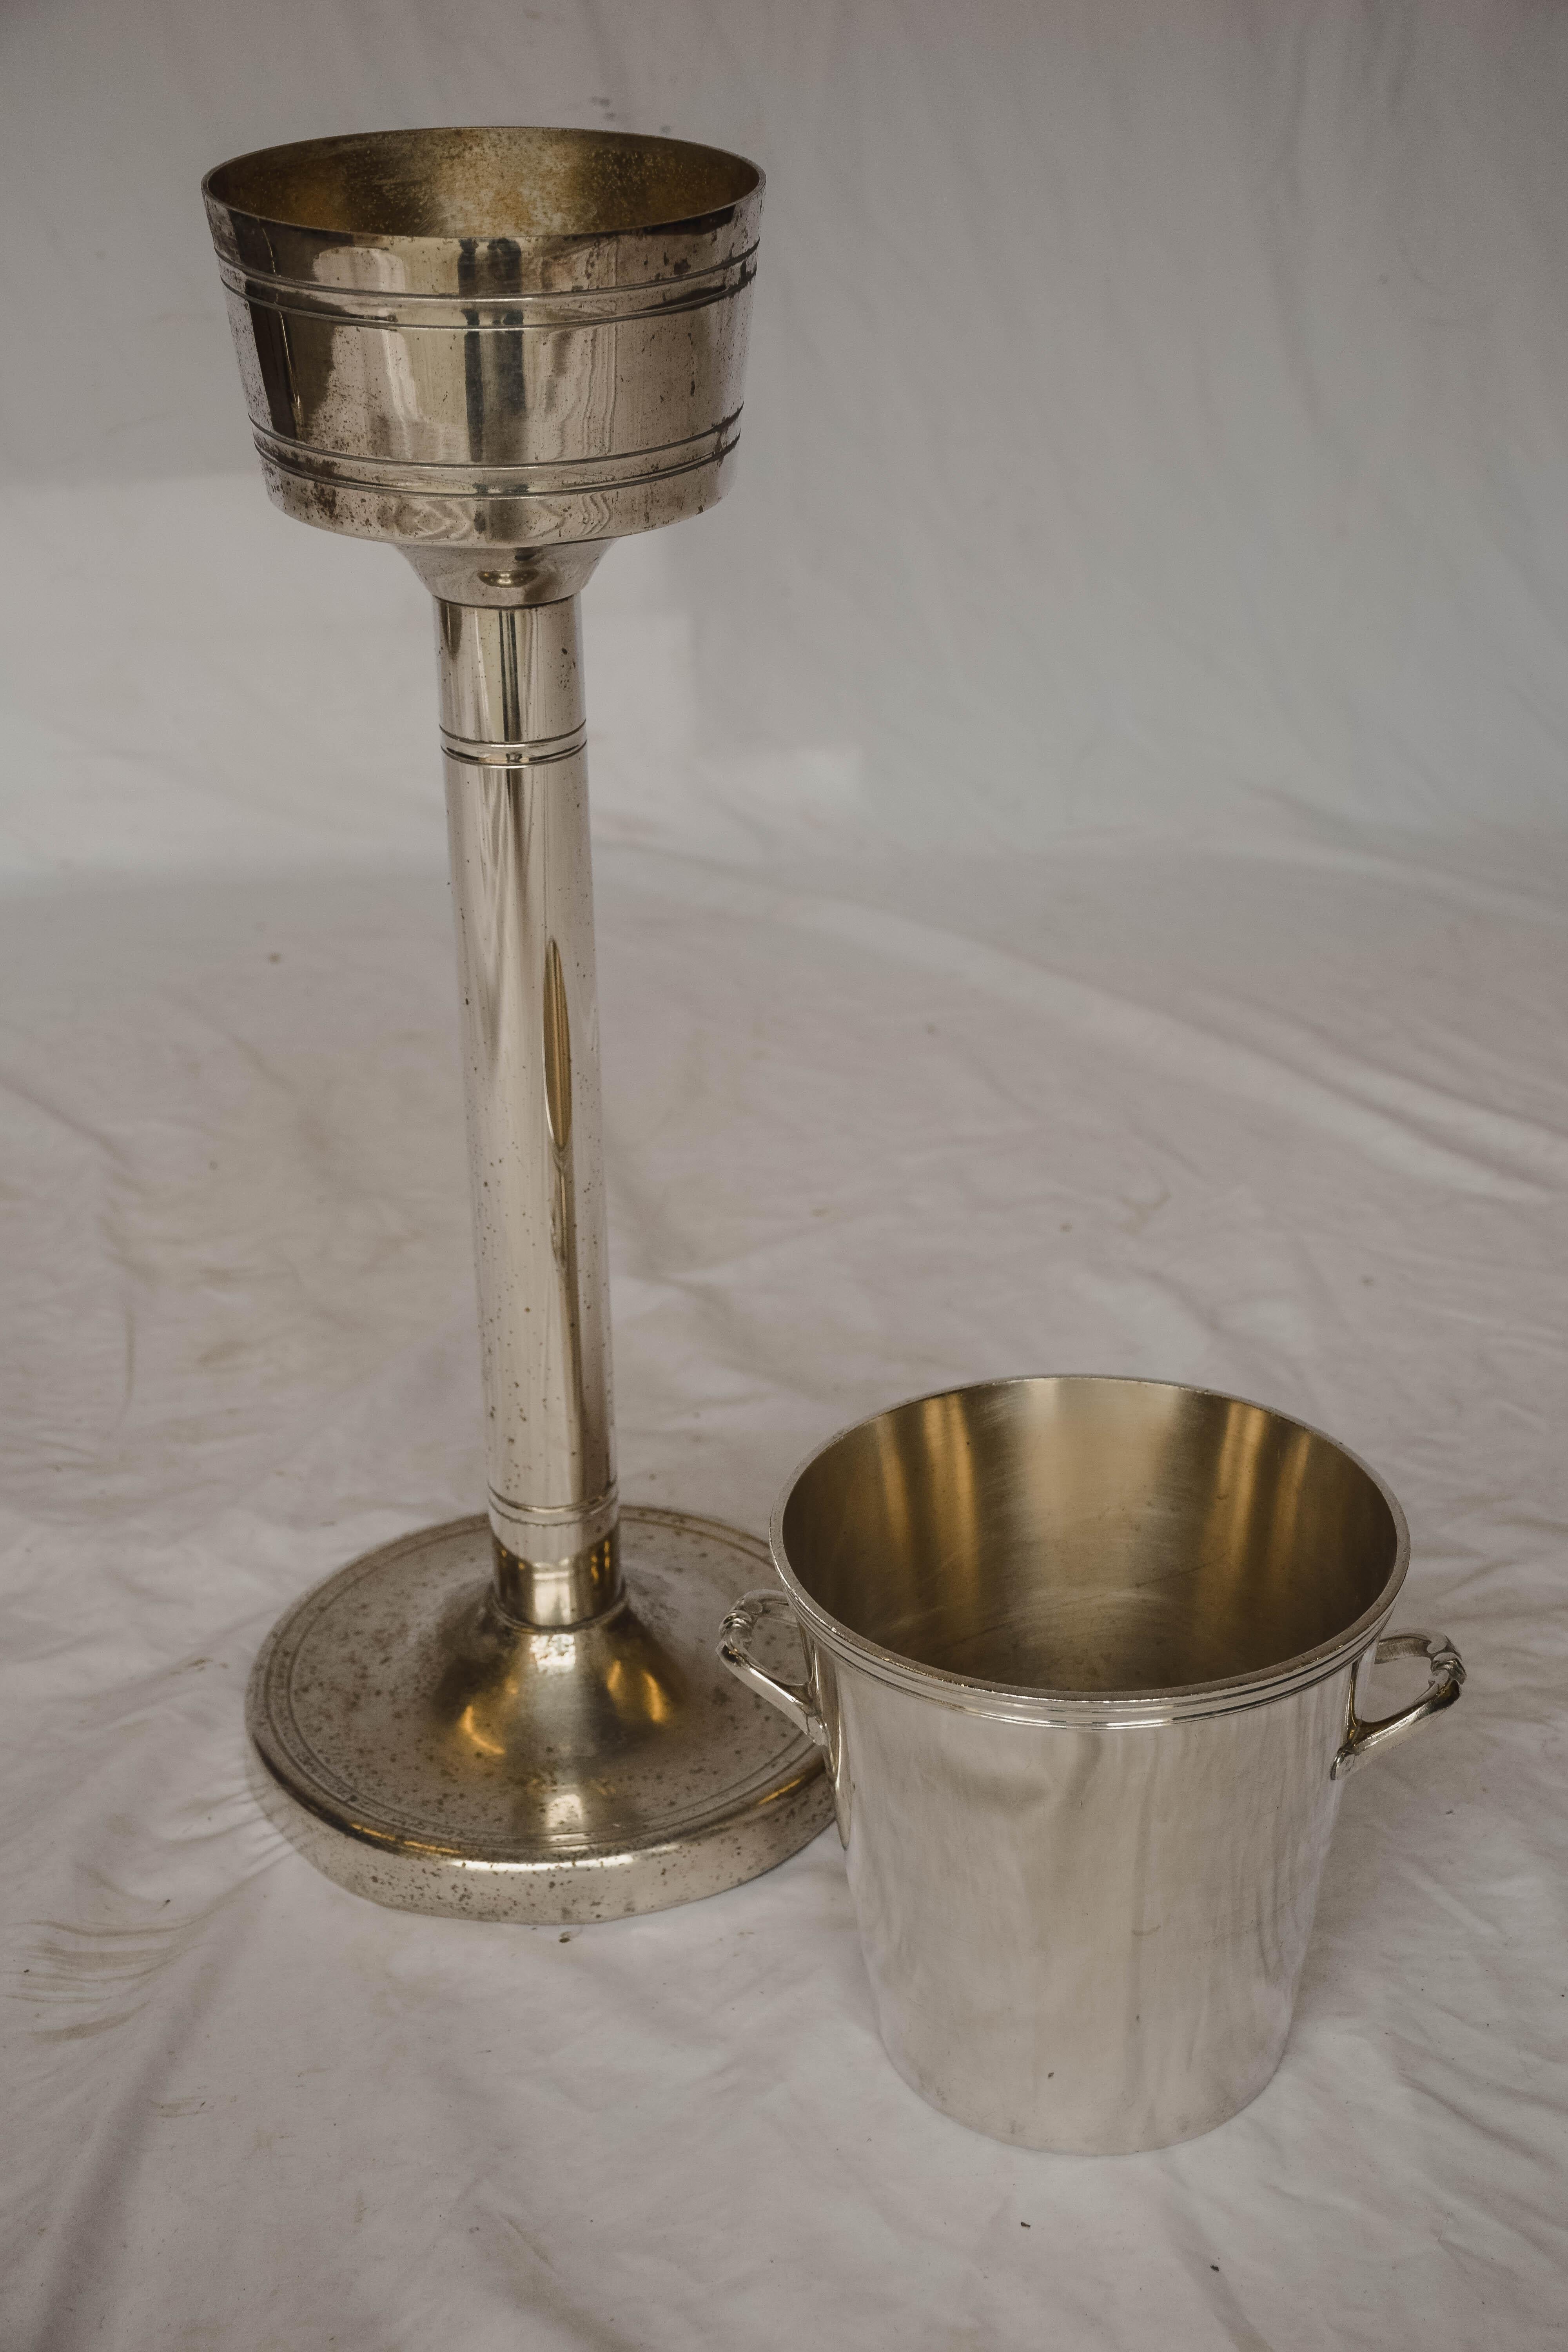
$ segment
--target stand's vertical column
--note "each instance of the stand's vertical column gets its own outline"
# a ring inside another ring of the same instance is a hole
[[[496,1546],[497,1599],[509,1617],[538,1627],[575,1625],[604,1612],[619,1595],[594,932],[578,600],[497,610],[438,602],[437,617],[452,884],[455,902],[487,1434],[489,1517]]]

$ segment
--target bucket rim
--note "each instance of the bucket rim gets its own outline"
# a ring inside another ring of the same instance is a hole
[[[889,1684],[950,1707],[995,1719],[1086,1729],[1152,1728],[1180,1719],[1234,1712],[1270,1703],[1333,1675],[1356,1661],[1383,1632],[1404,1583],[1411,1557],[1407,1521],[1396,1496],[1374,1468],[1331,1433],[1277,1407],[1205,1385],[1122,1374],[1035,1372],[957,1383],[908,1397],[841,1427],[805,1455],[783,1487],[771,1517],[768,1537],[773,1562],[800,1621],[836,1658]],[[816,1462],[847,1437],[894,1412],[945,1399],[1047,1381],[1109,1387],[1160,1389],[1256,1410],[1332,1447],[1369,1480],[1390,1511],[1395,1533],[1394,1562],[1375,1600],[1356,1619],[1325,1642],[1284,1660],[1241,1674],[1185,1685],[1089,1693],[1002,1683],[930,1665],[861,1635],[829,1612],[805,1589],[789,1559],[783,1530],[785,1513],[799,1483]]]

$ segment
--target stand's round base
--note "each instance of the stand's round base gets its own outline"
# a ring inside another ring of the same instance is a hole
[[[764,1544],[732,1528],[671,1511],[628,1507],[620,1518],[627,1599],[605,1617],[570,1632],[520,1629],[500,1617],[491,1603],[489,1522],[479,1517],[414,1535],[350,1564],[304,1597],[276,1626],[258,1657],[249,1687],[247,1720],[266,1771],[255,1777],[270,1817],[318,1869],[352,1891],[398,1909],[566,1925],[655,1910],[717,1892],[764,1872],[805,1843],[830,1818],[833,1803],[820,1753],[729,1675],[714,1654],[721,1620],[738,1593],[772,1570]]]

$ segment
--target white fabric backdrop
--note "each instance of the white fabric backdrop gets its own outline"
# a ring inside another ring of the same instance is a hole
[[[1566,17],[1531,5],[689,0],[14,1],[0,30],[4,760],[0,1023],[5,1948],[4,2340],[26,2352],[430,2347],[1272,2347],[1549,2346],[1561,2341],[1568,2097],[1563,1776],[1568,910]],[[758,1525],[792,1463],[827,1429],[910,1391],[1013,1369],[1104,1369],[1208,1381],[1303,1412],[1377,1462],[1407,1504],[1416,1551],[1401,1621],[1452,1633],[1473,1670],[1462,1706],[1349,1789],[1286,2063],[1241,2119],[1180,2150],[1093,2163],[1009,2152],[926,2110],[879,2053],[832,1833],[772,1876],[703,1906],[573,1935],[406,1918],[353,1901],[284,1849],[247,1794],[239,1693],[261,1634],[289,1598],[358,1549],[469,1507],[483,1488],[426,600],[395,557],[285,525],[256,479],[195,184],[226,153],[339,128],[499,118],[666,128],[752,152],[770,173],[743,456],[734,496],[701,525],[616,551],[587,598],[621,1452],[626,1491]]]

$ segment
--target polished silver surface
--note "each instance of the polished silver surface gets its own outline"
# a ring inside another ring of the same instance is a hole
[[[1404,1741],[1433,1716],[1457,1702],[1466,1679],[1465,1669],[1457,1651],[1444,1638],[1417,1632],[1379,1638],[1373,1652],[1374,1664],[1405,1656],[1421,1657],[1430,1668],[1430,1679],[1416,1701],[1384,1717],[1364,1721],[1356,1710],[1356,1691],[1352,1685],[1345,1738],[1331,1769],[1336,1781],[1360,1770],[1368,1760]]]
[[[235,158],[203,183],[255,437],[271,497],[286,512],[325,528],[416,546],[511,548],[522,572],[543,548],[621,536],[698,514],[721,495],[738,432],[763,178],[745,159],[681,142],[599,131],[492,127],[391,132],[313,141]]]
[[[477,1517],[415,1535],[351,1564],[300,1600],[271,1633],[252,1674],[247,1720],[267,1776],[258,1783],[270,1817],[319,1869],[352,1891],[395,1907],[480,1918],[576,1924],[658,1909],[714,1893],[774,1865],[821,1827],[832,1810],[815,1749],[766,1708],[743,1699],[711,1655],[711,1628],[736,1580],[767,1571],[766,1546],[717,1524],[670,1512],[628,1509],[621,1521],[631,1594],[606,1616],[571,1630],[517,1626],[495,1605],[488,1522]]]
[[[737,1692],[710,1659],[710,1625],[752,1540],[675,1514],[620,1514],[616,1488],[594,935],[578,598],[611,538],[699,513],[722,493],[737,436],[763,175],[742,158],[678,142],[602,132],[496,128],[395,132],[313,141],[241,157],[210,173],[204,188],[257,444],[272,499],[303,521],[399,545],[435,597],[486,1413],[489,1520],[415,1538],[342,1571],[286,1617],[257,1671],[248,1716],[276,1816],[327,1874],[384,1902],[496,1917],[581,1919],[662,1906],[731,1885],[784,1858],[828,1819],[832,1799],[814,1744]]]
[[[773,1554],[785,1587],[749,1593],[726,1619],[720,1655],[826,1753],[865,1957],[885,2045],[906,2081],[973,2128],[1026,2146],[1098,2154],[1154,2147],[1209,2130],[1257,2095],[1282,2056],[1344,1772],[1458,1697],[1464,1672],[1450,1646],[1424,1635],[1382,1636],[1406,1570],[1409,1541],[1397,1503],[1373,1473],[1323,1434],[1242,1400],[1154,1382],[1074,1377],[1000,1381],[914,1401],[844,1432],[802,1465],[773,1524]],[[1373,1659],[1419,1649],[1434,1670],[1422,1698],[1385,1719],[1366,1713]],[[804,1672],[756,1653],[787,1607],[804,1643]]]
[[[437,632],[485,1402],[489,1518],[503,1556],[503,1601],[517,1618],[538,1624],[569,1624],[608,1607],[618,1589],[614,1553],[616,1513],[590,845],[576,599],[504,611],[437,604]]]

